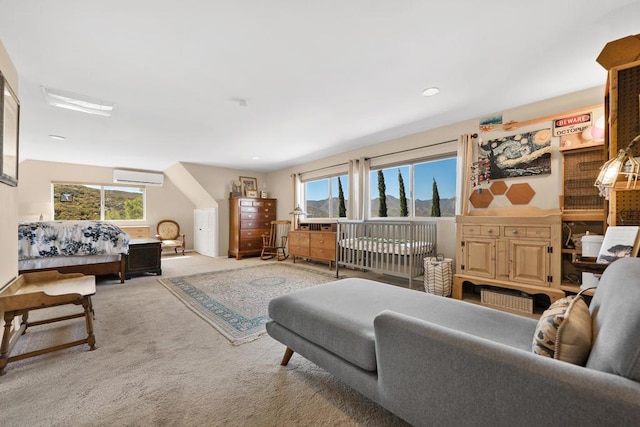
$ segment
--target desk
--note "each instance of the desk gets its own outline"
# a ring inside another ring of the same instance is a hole
[[[132,275],[149,273],[161,275],[161,241],[149,238],[131,239],[129,243],[129,252],[126,263],[126,271],[125,275],[128,280]]]
[[[90,297],[96,293],[95,276],[86,276],[80,273],[62,274],[56,271],[44,271],[35,273],[28,273],[20,275],[0,291],[0,312],[4,312],[4,329],[2,341],[0,348],[0,375],[4,374],[4,369],[9,362],[15,361],[87,343],[91,350],[95,350],[95,337],[93,333],[93,309]],[[25,333],[27,328],[85,316],[87,337],[83,339],[12,356],[11,352],[18,339]],[[66,304],[83,305],[83,312],[29,323],[29,311],[53,307]],[[22,316],[21,326],[16,330],[12,330],[14,317]]]

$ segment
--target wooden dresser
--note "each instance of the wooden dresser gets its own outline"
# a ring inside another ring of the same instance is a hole
[[[230,208],[229,227],[229,244],[228,257],[235,257],[239,260],[244,256],[253,256],[260,255],[262,248],[262,235],[270,232],[270,222],[276,219],[276,213],[277,203],[276,199],[240,197],[233,197],[229,199]]]
[[[304,223],[300,225],[299,229],[290,231],[288,239],[289,253],[293,258],[294,264],[296,257],[305,258],[323,261],[328,261],[330,269],[336,260],[336,223]]]
[[[457,271],[453,279],[453,298],[462,299],[462,291],[463,281],[476,285],[485,285],[522,291],[529,294],[547,294],[552,302],[565,296],[561,288],[561,218],[559,213],[547,215],[519,217],[509,216],[457,216]]]

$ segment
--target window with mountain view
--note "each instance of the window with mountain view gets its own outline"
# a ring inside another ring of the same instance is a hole
[[[348,200],[348,175],[344,175],[304,182],[305,196],[305,205],[304,209],[307,213],[307,218],[335,218],[340,217],[340,190],[342,187],[343,201],[345,208]],[[346,216],[346,209],[342,216]]]
[[[54,183],[53,188],[54,220],[144,220],[144,204],[145,198],[144,187],[112,186],[106,186],[83,184],[70,184]]]
[[[452,157],[425,162],[415,163],[375,170],[370,171],[370,218],[389,217],[428,217],[435,216],[450,217],[455,216],[456,194],[456,157]],[[384,201],[381,206],[381,194],[385,194]],[[404,193],[405,203],[401,200]],[[433,200],[437,200],[435,208]]]

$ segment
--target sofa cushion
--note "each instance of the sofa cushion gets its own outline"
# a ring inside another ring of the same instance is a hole
[[[533,339],[533,353],[579,365],[584,365],[590,352],[591,344],[591,318],[588,307],[580,295],[579,295],[563,298],[553,303],[540,317]]]
[[[640,284],[638,280],[640,276],[640,259],[631,257],[617,260],[607,267],[601,278],[594,296],[590,305],[592,319],[593,339],[592,349],[586,367],[622,376],[640,382]]]
[[[377,367],[373,321],[376,315],[385,310],[391,310],[515,347],[529,351],[536,320],[426,293],[364,279],[349,278],[304,289],[274,298],[269,305],[269,315],[275,322],[306,339],[328,350],[364,370],[375,371]]]

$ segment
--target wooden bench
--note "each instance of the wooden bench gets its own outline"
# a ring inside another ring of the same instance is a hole
[[[0,291],[0,312],[4,312],[4,329],[0,351],[0,375],[4,375],[4,368],[11,362],[83,344],[88,344],[91,350],[95,350],[95,337],[93,331],[93,311],[91,296],[96,293],[95,276],[89,276],[78,273],[62,274],[56,271],[44,271],[35,273],[29,273],[20,275]],[[86,338],[16,355],[10,356],[12,349],[28,327],[37,326],[81,317],[85,317],[87,334]],[[68,304],[83,305],[83,312],[32,322],[28,321],[29,311],[63,305]],[[13,329],[13,321],[17,316],[23,316],[19,329]]]

